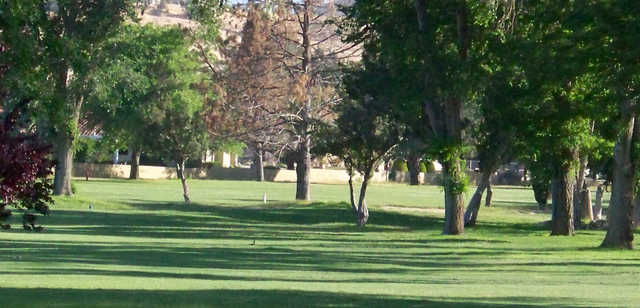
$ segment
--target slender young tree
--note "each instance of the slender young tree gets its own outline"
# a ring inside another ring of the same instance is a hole
[[[317,148],[322,154],[329,153],[337,156],[344,162],[349,178],[350,203],[358,225],[362,227],[366,224],[369,218],[369,210],[366,203],[366,194],[368,186],[376,168],[385,160],[389,158],[391,151],[400,141],[400,126],[393,121],[388,112],[388,104],[382,100],[385,96],[380,94],[375,88],[381,86],[383,71],[377,71],[374,63],[368,62],[369,67],[348,70],[345,79],[345,86],[348,97],[335,107],[337,117],[332,126],[328,126],[317,140]],[[362,175],[363,179],[357,199],[354,185],[354,179],[356,172]]]
[[[159,27],[151,25],[127,25],[119,35],[108,42],[105,47],[112,55],[96,73],[93,80],[94,89],[89,97],[91,103],[90,114],[108,133],[120,136],[139,148],[144,147],[160,155],[166,160],[175,164],[178,177],[182,183],[185,202],[190,203],[189,189],[186,180],[185,165],[189,159],[199,159],[207,144],[206,130],[203,113],[206,99],[214,99],[210,93],[210,83],[205,79],[196,54],[191,52],[192,41],[182,28],[174,27]]]
[[[518,9],[514,1],[489,1],[480,16],[488,16],[485,25],[489,31],[485,31],[481,34],[485,44],[483,51],[482,67],[478,85],[479,89],[476,93],[472,112],[476,115],[472,125],[472,133],[470,137],[473,141],[477,157],[480,162],[479,167],[481,175],[475,192],[469,202],[464,216],[465,226],[471,226],[475,225],[483,194],[487,191],[485,205],[490,206],[492,197],[491,184],[491,178],[502,163],[506,162],[514,156],[517,139],[518,120],[522,112],[518,107],[526,93],[525,84],[522,80],[522,68],[514,52],[518,47],[520,33],[526,31],[517,24]]]
[[[177,174],[182,184],[185,203],[191,202],[185,169],[185,164],[190,159],[200,159],[201,155],[207,147],[208,142],[204,111],[206,100],[215,100],[210,89],[210,84],[204,77],[197,55],[190,51],[193,45],[191,40],[182,29],[176,28],[160,29],[163,38],[158,42],[162,48],[166,48],[166,53],[161,54],[161,58],[156,64],[154,73],[155,101],[150,112],[153,117],[149,119],[148,132],[154,134],[149,137],[152,149],[161,154],[175,163]]]

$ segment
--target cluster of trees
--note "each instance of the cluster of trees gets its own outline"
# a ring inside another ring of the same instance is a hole
[[[71,193],[70,183],[73,146],[77,133],[77,126],[87,89],[86,76],[95,68],[97,51],[101,49],[101,42],[117,28],[127,16],[133,16],[133,1],[90,2],[69,0],[63,1],[10,1],[0,2],[0,105],[5,111],[2,133],[2,156],[1,160],[2,199],[0,203],[3,219],[11,213],[5,206],[10,205],[46,214],[52,201],[49,196],[52,189],[56,193]],[[54,165],[49,155],[52,150],[55,161],[55,177],[52,184],[48,178]],[[33,223],[34,217],[29,213],[27,221]]]
[[[473,224],[477,216],[481,197],[489,182],[490,176],[503,161],[514,159],[524,162],[533,175],[537,199],[544,204],[550,186],[552,201],[552,235],[570,235],[574,233],[574,203],[580,206],[581,202],[573,199],[583,188],[586,169],[601,170],[607,158],[613,158],[613,188],[608,218],[609,226],[603,246],[631,248],[632,244],[632,212],[637,183],[636,120],[638,110],[636,89],[638,49],[631,43],[638,37],[637,6],[630,1],[575,1],[564,3],[553,1],[532,2],[512,0],[480,1],[465,0],[451,1],[423,0],[392,1],[358,1],[343,9],[347,17],[341,27],[349,42],[363,41],[363,71],[378,75],[368,80],[380,82],[366,93],[374,101],[384,101],[395,123],[400,123],[408,132],[403,138],[419,138],[423,152],[443,163],[443,182],[445,194],[445,217],[444,234],[461,234],[465,223]],[[483,176],[467,208],[467,215],[463,215],[463,194],[467,185],[462,167],[462,158],[472,147],[480,159]]]
[[[188,30],[175,26],[160,27],[136,24],[137,17],[144,9],[146,1],[125,0],[89,2],[77,0],[53,1],[3,1],[0,5],[0,65],[2,69],[2,81],[0,91],[5,109],[10,109],[23,100],[31,101],[27,109],[39,112],[29,112],[37,134],[52,144],[56,163],[52,192],[57,195],[72,193],[70,182],[74,153],[79,137],[78,125],[81,118],[101,128],[105,137],[114,144],[128,146],[132,153],[131,178],[137,178],[140,155],[143,150],[152,151],[175,165],[183,185],[185,203],[190,201],[184,170],[186,161],[195,156],[199,159],[209,140],[206,112],[215,113],[216,90],[202,68],[201,58],[192,51],[197,37]]]
[[[632,0],[573,1],[467,0],[362,0],[340,2],[315,0],[249,1],[244,10],[234,12],[246,20],[239,38],[221,38],[222,14],[228,11],[223,0],[191,0],[188,14],[197,24],[190,28],[142,26],[135,23],[136,16],[144,11],[145,1],[123,0],[88,2],[79,0],[29,1],[8,0],[0,3],[0,94],[8,107],[27,98],[39,112],[33,116],[39,133],[53,144],[57,163],[53,188],[55,194],[70,194],[71,167],[79,117],[90,117],[111,137],[133,149],[132,175],[135,179],[140,152],[155,151],[174,162],[183,185],[185,202],[190,200],[184,173],[186,161],[210,145],[216,145],[231,137],[255,149],[258,180],[263,178],[262,161],[265,150],[294,158],[298,179],[295,199],[311,200],[309,180],[312,154],[330,153],[342,158],[350,175],[351,204],[359,226],[367,222],[369,215],[364,196],[373,171],[395,151],[405,153],[411,170],[417,170],[421,159],[438,160],[441,164],[445,204],[444,234],[463,234],[465,225],[474,225],[491,176],[502,163],[513,160],[522,161],[530,172],[537,202],[544,207],[550,194],[552,202],[552,235],[571,235],[586,210],[582,198],[586,169],[611,175],[613,188],[608,216],[609,226],[603,246],[632,248],[633,212],[638,180],[638,81],[640,50],[633,43],[640,37],[639,8]],[[464,194],[469,185],[465,175],[464,157],[478,156],[482,177],[464,213]],[[361,173],[364,179],[357,199],[352,176]]]
[[[139,25],[136,18],[144,13],[147,1],[124,0],[90,3],[74,0],[44,1],[27,2],[9,1],[0,4],[2,19],[0,32],[3,100],[9,108],[24,98],[34,101],[29,108],[43,112],[33,114],[38,133],[53,144],[56,164],[53,194],[72,194],[70,182],[74,151],[79,142],[78,125],[80,118],[98,126],[110,144],[128,147],[132,155],[131,178],[137,178],[141,151],[151,152],[175,164],[178,176],[182,181],[185,201],[190,201],[185,174],[185,162],[191,158],[199,159],[205,149],[227,144],[231,137],[255,148],[259,179],[263,178],[262,157],[265,149],[294,158],[298,175],[296,199],[310,200],[311,137],[317,123],[331,114],[329,106],[340,99],[335,89],[338,80],[336,56],[342,51],[334,25],[327,28],[325,13],[319,1],[290,1],[266,6],[257,4],[248,10],[240,44],[221,40],[220,17],[227,9],[220,1],[190,1],[187,15],[197,23],[190,27]]]

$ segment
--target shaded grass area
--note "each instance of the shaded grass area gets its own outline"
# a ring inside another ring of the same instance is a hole
[[[564,307],[631,306],[639,301],[640,256],[635,252],[595,249],[605,234],[601,231],[580,231],[576,237],[550,237],[539,222],[548,219],[548,213],[538,212],[530,201],[497,203],[495,208],[481,208],[479,225],[460,237],[441,236],[442,217],[433,211],[381,210],[390,204],[403,208],[441,208],[441,191],[434,186],[376,185],[371,188],[372,217],[367,228],[357,228],[342,195],[344,188],[338,185],[313,185],[317,203],[298,203],[284,201],[294,190],[292,184],[210,181],[193,181],[194,200],[199,202],[188,206],[179,202],[179,184],[175,181],[91,181],[76,183],[81,195],[70,198],[60,198],[52,215],[41,220],[47,228],[44,233],[27,233],[17,229],[0,233],[0,296],[5,307],[208,307],[225,306],[256,307],[463,307],[552,306]],[[527,192],[520,189],[505,189],[495,193],[497,200],[520,199]],[[264,190],[272,197],[266,206],[260,201]]]
[[[491,301],[483,303],[474,302],[475,298],[459,298],[455,301],[444,299],[405,298],[390,296],[347,294],[338,294],[330,292],[291,291],[285,290],[208,290],[186,291],[136,291],[102,290],[98,293],[80,290],[32,289],[13,289],[8,291],[24,298],[34,298],[30,301],[35,306],[58,307],[66,307],[66,304],[51,303],[47,298],[56,298],[63,297],[75,300],[77,304],[87,307],[212,307],[220,306],[281,307],[512,307],[509,303],[517,302],[524,303],[530,302],[542,305],[553,305],[557,307],[575,307],[573,306],[556,305],[544,297],[514,297],[496,298]],[[540,307],[537,305],[522,304],[518,307]]]

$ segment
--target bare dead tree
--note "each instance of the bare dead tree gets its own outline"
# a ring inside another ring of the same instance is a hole
[[[296,152],[296,167],[297,177],[296,200],[310,200],[311,151],[312,147],[311,138],[314,131],[314,123],[329,120],[332,116],[331,107],[341,100],[335,89],[340,77],[337,68],[338,62],[356,58],[358,51],[357,44],[347,45],[342,43],[332,20],[338,18],[332,2],[314,0],[294,1],[281,1],[273,10],[274,25],[272,33],[272,38],[279,48],[281,64],[288,76],[290,91],[287,97],[287,107],[278,111],[278,117],[286,120],[290,137],[290,147]]]

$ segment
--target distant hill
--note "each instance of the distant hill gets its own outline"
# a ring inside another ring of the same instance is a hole
[[[143,14],[140,16],[142,24],[169,25],[178,25],[186,27],[193,27],[198,23],[189,19],[186,9],[186,4],[182,3],[157,3],[148,5]],[[232,35],[239,35],[244,25],[245,21],[241,14],[235,14],[225,13],[222,17],[221,25],[222,25],[221,33],[222,39],[226,39]]]
[[[152,0],[140,17],[143,24],[151,23],[157,25],[179,25],[185,27],[193,27],[197,25],[197,22],[189,19],[186,8],[186,1],[162,1]],[[233,7],[232,12],[227,12],[222,15],[220,36],[223,41],[231,41],[231,44],[239,44],[241,40],[241,33],[246,21],[246,6],[238,1]],[[335,36],[323,42],[320,48],[327,52],[331,52],[342,49],[346,46],[340,41],[339,37]],[[361,55],[359,49],[354,49],[339,53],[343,61],[358,61]],[[329,15],[341,13],[335,11],[335,4],[347,5],[353,2],[351,0],[335,0],[328,3],[326,8],[333,12]],[[327,28],[323,31],[314,34],[323,37],[327,37],[332,36],[326,32],[331,28]]]

